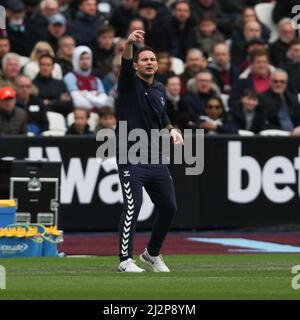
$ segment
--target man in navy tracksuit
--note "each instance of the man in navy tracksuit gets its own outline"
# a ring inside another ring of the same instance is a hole
[[[137,220],[142,203],[144,186],[158,212],[153,227],[151,238],[146,249],[140,256],[141,261],[149,265],[155,272],[170,272],[159,253],[177,209],[174,186],[168,167],[160,161],[159,164],[130,164],[132,163],[121,164],[120,158],[122,146],[120,144],[117,155],[119,174],[124,200],[124,210],[121,216],[119,228],[120,234],[119,252],[120,262],[118,272],[144,272],[145,270],[137,266],[133,258],[133,241]],[[144,40],[144,31],[138,30],[129,35],[124,50],[118,84],[118,94],[117,113],[118,121],[127,121],[127,128],[128,132],[133,129],[144,129],[150,138],[151,129],[159,129],[168,128],[174,144],[183,144],[182,135],[173,128],[167,115],[165,107],[166,95],[162,84],[153,80],[158,67],[154,51],[148,47],[140,48],[133,58],[133,43]],[[119,140],[119,124],[116,129],[117,141]]]

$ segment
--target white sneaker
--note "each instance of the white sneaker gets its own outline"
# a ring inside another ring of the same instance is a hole
[[[138,273],[145,272],[145,270],[137,266],[135,261],[133,259],[129,258],[127,260],[123,261],[119,264],[118,272],[133,272]]]
[[[145,250],[140,256],[140,260],[150,266],[156,272],[170,272],[169,268],[166,265],[163,260],[161,255],[157,256],[150,256],[146,248]]]

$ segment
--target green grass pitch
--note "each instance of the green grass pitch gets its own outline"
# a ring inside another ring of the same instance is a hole
[[[293,290],[291,283],[294,276],[291,272],[292,266],[300,264],[300,254],[244,254],[242,255],[196,255],[166,256],[165,260],[172,272],[168,274],[149,272],[141,274],[116,273],[118,262],[117,257],[53,258],[28,258],[0,259],[0,264],[6,268],[7,277],[6,290],[0,290],[0,299],[103,299],[107,300],[118,299],[208,299],[300,299],[300,290]]]

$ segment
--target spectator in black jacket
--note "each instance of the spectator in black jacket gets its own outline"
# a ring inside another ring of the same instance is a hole
[[[279,39],[274,42],[269,46],[271,63],[275,66],[286,63],[288,59],[287,54],[290,45],[293,40],[295,39],[296,35],[296,31],[294,28],[292,20],[289,18],[283,18],[279,23],[278,25]]]
[[[277,0],[273,11],[273,20],[276,24],[277,23],[283,18],[281,17],[288,17],[292,19],[295,15],[295,13],[293,13],[292,8],[297,5],[299,5],[299,0]]]
[[[96,41],[94,42],[92,50],[93,54],[93,71],[96,76],[102,78],[110,72],[112,71],[112,63],[114,56],[114,51],[115,47],[114,43],[115,31],[110,25],[104,25],[99,28]]]
[[[33,43],[31,35],[27,21],[25,21],[25,6],[21,0],[11,0],[7,2],[7,35],[10,40],[11,51],[19,54],[25,56],[29,56],[32,48]]]
[[[205,130],[205,134],[211,135],[222,134],[235,134],[239,132],[234,125],[229,120],[222,101],[219,97],[212,97],[207,100],[207,102],[204,107],[204,113],[199,116],[198,123],[198,127]]]
[[[238,130],[245,130],[250,131],[254,133],[258,133],[266,128],[266,119],[264,110],[260,104],[258,94],[254,90],[250,89],[246,89],[243,93],[241,97],[240,103],[238,104],[236,108],[232,108],[230,113],[232,121],[235,126]]]
[[[26,112],[20,108],[16,107],[16,93],[12,87],[2,87],[0,90],[0,135],[10,135],[27,134],[27,119]]]
[[[140,0],[140,3],[138,9],[138,16],[143,20],[144,24],[144,29],[146,38],[145,40],[147,43],[147,35],[150,34],[151,29],[152,31],[153,24],[161,18],[161,16],[159,13],[158,8],[159,10],[159,5],[158,1],[152,0]]]
[[[181,130],[185,129],[180,126],[179,122],[181,113],[182,113],[181,96],[181,81],[179,76],[177,75],[171,75],[166,79],[166,83],[165,86],[167,99],[166,103],[167,113],[172,124],[179,127]]]
[[[230,20],[227,15],[223,12],[219,4],[216,0],[191,0],[192,8],[193,13],[197,15],[198,21],[200,21],[203,15],[207,13],[209,13],[214,16],[214,20],[215,20],[218,27],[223,33],[228,34],[230,33]]]
[[[38,10],[32,14],[28,22],[28,25],[30,29],[30,35],[34,46],[40,39],[44,39],[45,35],[47,31],[49,20],[50,17],[58,13],[59,11],[59,5],[57,0],[42,0],[39,5],[39,10]]]
[[[230,53],[229,49],[226,43],[219,43],[214,46],[212,54],[212,59],[208,67],[214,76],[214,80],[220,89],[222,93],[226,94],[230,94],[232,86],[234,82],[238,77],[239,73],[237,68],[231,64]]]
[[[198,25],[193,29],[194,39],[194,47],[198,48],[203,52],[206,57],[210,57],[214,46],[217,43],[223,42],[224,41],[224,37],[222,33],[218,30],[217,29],[217,25],[212,15],[208,14],[204,14]]]
[[[260,22],[253,7],[246,7],[243,11],[241,18],[235,22],[234,30],[231,36],[233,42],[235,43],[239,41],[244,39],[244,29],[245,25],[249,22],[257,22],[260,24],[261,28],[261,38],[265,40],[265,42],[268,42],[271,33],[269,28],[264,24]]]
[[[40,70],[33,82],[37,87],[39,91],[39,97],[42,101],[42,107],[46,108],[47,111],[52,111],[60,113],[65,116],[73,110],[73,103],[66,86],[63,80],[57,80],[52,77],[52,72],[54,64],[54,58],[50,55],[42,55],[39,59],[39,66]]]
[[[267,123],[267,127],[270,129],[278,129],[290,132],[295,135],[300,135],[300,107],[297,95],[290,93],[287,87],[288,77],[287,73],[284,70],[278,69],[272,73],[271,78],[271,85],[270,89],[261,96],[261,103],[266,113]]]
[[[5,55],[11,51],[10,46],[10,40],[6,37],[1,35],[0,38],[0,69],[2,69],[2,59]]]
[[[289,56],[290,58],[284,66],[284,69],[287,71],[289,79],[289,88],[293,93],[298,94],[300,93],[300,39],[296,38],[298,39],[293,40],[291,44],[290,45],[289,52]]]
[[[46,38],[44,35],[44,39],[50,44],[52,48],[56,55],[58,48],[58,43],[60,38],[65,34],[66,30],[66,20],[64,16],[60,14],[56,14],[51,17],[50,17],[47,31]]]
[[[151,45],[155,48],[157,52],[169,52],[173,56],[177,57],[184,61],[187,51],[193,47],[193,35],[191,31],[196,24],[196,22],[191,16],[190,2],[183,0],[181,0],[174,3],[174,7],[172,11],[172,16],[160,20],[156,22],[153,26],[150,37]]]
[[[79,9],[76,14],[75,19],[70,22],[67,26],[67,34],[73,36],[75,40],[77,45],[84,45],[91,46],[95,40],[97,36],[97,32],[99,28],[104,22],[97,13],[97,4],[96,0],[79,0]]]
[[[75,41],[73,37],[71,36],[66,35],[59,39],[58,46],[57,57],[56,61],[61,67],[62,73],[64,77],[68,72],[70,72],[73,70],[72,59],[73,52],[75,48]]]
[[[38,97],[31,94],[32,85],[32,81],[27,75],[21,75],[16,78],[15,83],[16,94],[17,98],[16,105],[25,111],[26,111],[28,119],[27,127],[27,131],[36,134],[38,134],[44,131],[48,130],[49,124],[48,119],[46,113],[46,109],[41,106],[41,101]]]
[[[232,36],[231,50],[231,54],[232,62],[235,66],[239,66],[244,60],[246,56],[247,52],[247,45],[252,39],[257,38],[261,38],[262,36],[262,29],[260,24],[256,21],[249,21],[244,25],[242,37],[238,37]]]
[[[195,80],[195,88],[191,88],[182,98],[183,113],[187,115],[186,120],[186,124],[185,128],[194,128],[199,117],[204,112],[204,108],[210,98],[217,96],[217,93],[214,86],[213,80],[213,76],[209,70],[202,70],[196,75]],[[189,81],[194,80],[193,78]]]
[[[180,76],[182,83],[182,93],[186,93],[186,87],[189,80],[193,78],[202,70],[206,69],[207,67],[207,61],[203,54],[201,50],[196,48],[192,48],[188,50],[186,57],[185,63],[185,67],[184,71]]]
[[[68,135],[91,135],[95,134],[90,130],[88,123],[89,114],[89,110],[88,110],[84,108],[76,108],[74,111],[74,122],[68,129],[66,133]]]
[[[137,12],[139,4],[139,0],[121,0],[121,2],[120,6],[113,11],[110,19],[110,23],[116,31],[116,36],[119,37],[125,38],[127,34],[130,21],[133,19],[138,17]]]

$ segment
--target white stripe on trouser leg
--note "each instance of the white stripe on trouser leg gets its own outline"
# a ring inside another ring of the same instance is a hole
[[[130,182],[126,182],[128,183],[123,183],[126,199],[123,200],[127,202],[127,210],[124,225],[122,238],[121,253],[123,256],[127,256],[128,254],[129,239],[131,226],[132,221],[134,212],[134,206],[133,199],[130,186]]]

